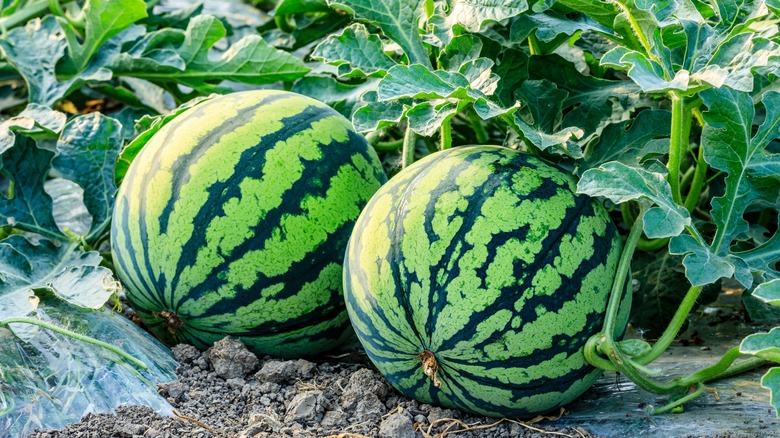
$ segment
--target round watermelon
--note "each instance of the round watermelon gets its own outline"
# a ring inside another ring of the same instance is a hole
[[[182,113],[155,133],[130,166],[118,192],[111,231],[113,262],[135,312],[152,332],[168,343],[187,342],[203,349],[227,335],[239,338],[255,353],[291,357],[316,354],[338,345],[350,332],[342,294],[342,262],[349,235],[362,208],[386,179],[376,153],[343,116],[318,101],[294,93],[265,90],[235,93],[208,100]]]
[[[590,336],[600,331],[621,248],[621,240],[605,209],[594,199],[575,193],[576,182],[569,174],[533,156],[496,146],[458,147],[428,156],[399,173],[375,194],[358,219],[345,255],[344,292],[350,319],[370,359],[393,386],[406,395],[424,402],[489,416],[526,417],[553,410],[575,399],[594,383],[601,372],[586,363],[581,350]],[[621,305],[622,328],[630,305]]]

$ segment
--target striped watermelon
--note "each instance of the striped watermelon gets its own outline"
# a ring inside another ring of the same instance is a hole
[[[169,344],[185,341],[203,349],[226,335],[238,337],[255,353],[291,357],[316,354],[335,346],[351,332],[343,301],[342,288],[343,254],[354,223],[364,205],[387,178],[374,151],[344,117],[322,103],[294,93],[264,90],[236,93],[205,101],[175,118],[153,136],[129,168],[118,193],[111,232],[113,261],[133,308],[151,331]]]
[[[596,200],[575,193],[576,181],[569,175],[537,158],[492,145],[454,148],[428,156],[395,176],[376,193],[360,216],[351,237],[345,258],[344,290],[349,316],[360,340],[372,361],[394,387],[408,396],[421,401],[483,415],[525,417],[547,412],[571,401],[588,389],[601,372],[587,364],[581,351],[588,338],[600,330],[621,247],[619,235],[603,207]],[[620,317],[625,321],[630,305],[622,304]]]

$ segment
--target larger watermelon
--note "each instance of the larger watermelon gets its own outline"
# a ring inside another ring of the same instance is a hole
[[[118,192],[111,233],[114,264],[134,309],[151,331],[168,343],[189,342],[202,349],[228,334],[240,338],[253,352],[290,357],[315,354],[336,346],[350,331],[341,291],[343,254],[352,228],[363,206],[386,179],[376,153],[340,114],[318,101],[293,93],[277,91],[249,91],[214,98],[182,113],[156,133],[130,166]]]
[[[371,360],[396,389],[421,401],[490,416],[527,417],[555,409],[573,400],[588,388],[601,373],[586,363],[582,351],[587,339],[600,330],[622,243],[604,208],[595,200],[575,193],[576,181],[568,174],[540,159],[501,147],[479,146],[456,148],[428,156],[395,176],[377,192],[359,217],[347,250],[344,275],[346,304],[353,325]],[[625,321],[629,305],[623,305],[621,318]]]

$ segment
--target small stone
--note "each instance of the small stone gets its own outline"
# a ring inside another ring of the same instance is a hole
[[[285,422],[289,423],[298,421],[306,423],[317,422],[321,419],[324,411],[325,400],[322,391],[315,390],[297,394],[291,401],[288,407],[285,417]]]
[[[281,385],[280,385],[276,383],[269,382],[265,382],[258,386],[259,391],[264,394],[268,394],[270,393],[275,394],[281,389]]]
[[[183,384],[179,381],[168,384],[164,384],[160,385],[160,389],[164,391],[167,395],[175,400],[179,400],[185,392],[186,390]]]
[[[293,379],[297,373],[296,372],[296,363],[292,361],[287,361],[271,360],[266,362],[262,367],[255,375],[256,379],[262,382],[279,383]]]
[[[164,435],[158,430],[154,428],[150,427],[146,431],[143,436],[146,438],[160,438]]]
[[[416,435],[412,421],[408,416],[400,412],[396,412],[386,418],[380,423],[379,434],[379,438],[415,438]]]
[[[243,378],[237,377],[235,378],[231,378],[226,380],[226,384],[231,388],[235,390],[243,388],[246,383],[246,382]]]
[[[445,409],[435,406],[430,409],[428,416],[428,422],[432,423],[438,420],[446,418],[456,418],[456,412],[450,409]]]
[[[354,409],[354,413],[353,417],[359,422],[368,421],[378,421],[387,410],[385,406],[381,402],[376,395],[370,393],[365,395],[358,400]]]
[[[343,411],[339,410],[330,410],[325,412],[321,421],[320,422],[321,426],[325,428],[338,428],[343,426],[347,424],[347,415]]]
[[[379,374],[367,368],[363,368],[353,373],[350,377],[347,391],[353,390],[360,391],[364,393],[372,393],[376,395],[381,399],[387,395],[388,389],[383,380]]]
[[[225,379],[244,377],[253,372],[257,369],[259,362],[256,356],[247,350],[244,344],[240,341],[226,336],[225,338],[217,342],[210,348],[205,353],[214,368],[215,373],[219,376]]]
[[[414,421],[417,423],[423,424],[424,423],[427,421],[427,417],[421,414],[419,414],[414,417]]]
[[[295,362],[298,376],[305,379],[313,376],[316,365],[313,363],[303,359],[300,359]]]
[[[197,358],[201,357],[201,353],[198,349],[191,345],[185,344],[178,344],[172,348],[172,352],[177,362],[184,363],[191,363]]]
[[[122,437],[132,437],[136,435],[143,435],[148,428],[148,426],[136,424],[130,424],[124,423],[115,425],[114,429],[114,433]]]

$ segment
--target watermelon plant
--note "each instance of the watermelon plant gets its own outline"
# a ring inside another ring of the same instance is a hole
[[[148,141],[128,169],[118,193],[111,229],[112,256],[117,273],[128,289],[128,297],[139,317],[153,333],[171,345],[186,342],[204,349],[228,334],[237,337],[256,353],[289,357],[312,356],[337,346],[349,333],[349,323],[341,294],[342,256],[352,227],[363,206],[386,178],[375,152],[342,115],[311,98],[287,92],[259,90],[236,93],[209,99],[187,110],[158,130]]]
[[[437,152],[404,169],[378,191],[361,214],[346,250],[344,275],[345,295],[350,319],[369,357],[390,383],[406,395],[422,401],[484,415],[527,418],[563,406],[587,390],[602,372],[587,363],[582,350],[590,337],[600,331],[621,249],[619,233],[601,204],[587,196],[575,194],[576,180],[569,174],[535,157],[495,146],[468,146]],[[616,335],[623,332],[630,305],[624,301],[622,323]]]
[[[467,145],[501,145],[552,164],[574,178],[578,192],[601,201],[624,243],[600,329],[583,345],[582,356],[595,368],[618,371],[645,389],[670,395],[669,405],[650,409],[654,413],[679,410],[684,402],[703,393],[707,381],[778,361],[780,284],[778,216],[780,193],[780,95],[776,86],[780,65],[779,3],[775,0],[716,1],[576,0],[301,0],[207,1],[200,5],[166,0],[7,0],[0,2],[0,324],[2,350],[37,349],[47,358],[51,340],[75,333],[112,342],[104,330],[80,331],[103,303],[117,304],[122,293],[111,277],[121,269],[110,254],[117,185],[160,130],[210,101],[210,95],[266,88],[292,91],[324,102],[346,117],[377,153],[388,174],[394,174],[430,154]],[[675,339],[696,307],[711,301],[726,278],[743,286],[744,318],[762,324],[714,364],[676,379],[662,380],[654,362]],[[14,379],[15,409],[8,410],[6,385],[0,393],[0,418],[13,422],[33,396],[23,388],[46,387],[45,378],[32,384]],[[618,335],[624,322],[620,304],[630,272],[636,283],[629,319],[647,338],[620,342]],[[780,409],[780,367],[768,367],[762,380],[774,408]],[[150,322],[174,306],[152,307],[153,295],[133,300]],[[155,269],[168,269],[172,260],[197,255],[169,252],[169,259],[139,277],[169,284]],[[83,336],[79,342],[92,358],[107,354]],[[204,234],[200,251],[214,251],[215,240]],[[212,302],[196,310],[226,313]],[[444,398],[426,380],[428,398]],[[28,363],[12,364],[22,377]],[[347,159],[334,150],[326,160]],[[66,371],[62,382],[77,382]],[[93,387],[82,393],[102,397]],[[125,287],[140,280],[127,277]],[[172,337],[161,325],[157,332]],[[367,188],[354,187],[351,196]]]

